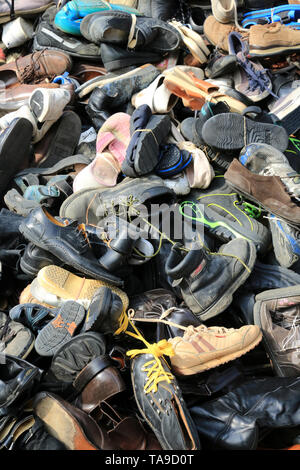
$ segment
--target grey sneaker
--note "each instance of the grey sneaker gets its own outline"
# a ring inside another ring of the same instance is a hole
[[[290,195],[296,198],[300,198],[300,178],[290,165],[288,160],[283,153],[272,146],[262,143],[253,143],[246,146],[241,150],[239,160],[247,169],[254,173],[266,176],[279,176],[286,187]]]
[[[269,215],[269,220],[272,237],[274,252],[276,259],[280,265],[284,267],[289,268],[296,262],[300,259],[300,231],[293,227],[283,220],[278,218],[272,214]]]

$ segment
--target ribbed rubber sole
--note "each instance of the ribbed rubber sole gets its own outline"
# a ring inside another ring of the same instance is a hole
[[[214,148],[221,150],[229,150],[236,151],[240,150],[245,146],[249,144],[258,142],[268,144],[276,148],[281,151],[285,151],[288,146],[288,135],[284,128],[276,125],[254,121],[239,114],[235,113],[224,113],[212,117],[203,125],[202,134],[203,139],[206,143]]]

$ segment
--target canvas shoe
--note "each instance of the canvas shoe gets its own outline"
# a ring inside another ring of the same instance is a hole
[[[171,367],[175,374],[182,375],[193,375],[221,365],[237,358],[245,354],[256,346],[262,340],[262,334],[259,327],[255,325],[247,325],[237,329],[232,328],[228,329],[223,327],[207,327],[203,325],[197,327],[189,326],[186,330],[183,337],[176,337],[168,340],[172,345],[175,355],[170,357],[171,363]]]

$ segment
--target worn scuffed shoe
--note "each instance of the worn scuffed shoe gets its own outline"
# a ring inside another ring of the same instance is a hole
[[[253,143],[246,146],[241,150],[239,160],[242,164],[252,172],[257,174],[269,176],[279,176],[286,187],[290,195],[300,199],[300,179],[297,172],[291,167],[286,156],[276,148],[270,145],[262,143]]]
[[[198,327],[189,326],[184,334],[182,338],[176,337],[168,340],[172,345],[175,355],[170,358],[172,370],[178,375],[189,375],[196,374],[228,362],[237,358],[245,354],[256,346],[262,340],[262,334],[258,326],[254,325],[247,325],[237,329],[232,328],[228,329],[223,327],[207,327],[202,325]]]
[[[233,294],[246,280],[249,276],[254,266],[256,258],[256,249],[254,243],[243,239],[235,239],[220,248],[218,255],[210,255],[208,250],[204,248],[190,250],[188,253],[182,250],[182,246],[178,243],[172,247],[171,251],[167,259],[165,269],[172,282],[173,287],[179,287],[183,299],[188,307],[199,319],[204,321],[217,315],[225,310],[232,302]]]
[[[272,214],[269,214],[269,220],[270,228],[272,236],[272,240],[275,257],[279,264],[284,267],[289,268],[299,260],[300,256],[300,230],[290,225],[286,222],[280,219]]]
[[[266,57],[291,52],[295,52],[300,49],[300,30],[297,30],[279,23],[270,23],[272,24],[253,25],[249,31],[249,57]]]
[[[299,376],[300,369],[299,358],[299,336],[300,332],[299,323],[300,301],[300,291],[299,286],[284,287],[286,288],[268,290],[260,293],[255,297],[254,314],[254,323],[261,328],[263,335],[263,342],[267,353],[270,359],[272,367],[276,375],[283,377]]]

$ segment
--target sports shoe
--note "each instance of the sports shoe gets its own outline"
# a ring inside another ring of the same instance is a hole
[[[286,130],[289,135],[296,133],[300,128],[300,87],[296,87],[296,88],[286,95],[278,99],[272,107],[270,107],[270,111],[277,119],[279,124]]]
[[[275,257],[279,264],[284,267],[289,268],[299,260],[300,256],[300,230],[292,226],[283,220],[280,219],[272,214],[269,214],[269,223],[272,236],[272,240]]]
[[[268,24],[277,22],[294,27],[295,28],[299,28],[300,6],[294,4],[290,6],[285,4],[268,9],[264,9],[256,11],[252,11],[245,14],[241,23],[243,27],[248,28],[258,24]]]
[[[232,190],[223,177],[215,177],[207,190],[193,190],[189,197],[189,200],[181,203],[180,208],[181,214],[192,220],[204,225],[208,232],[223,242],[227,242],[236,238],[243,238],[253,242],[260,253],[265,253],[269,247],[271,240],[270,233],[267,228],[256,219],[249,217],[246,210],[246,206],[243,202],[238,193]]]
[[[182,338],[176,337],[168,340],[172,345],[175,355],[170,358],[172,371],[177,375],[193,375],[221,365],[237,358],[245,354],[256,346],[262,340],[262,334],[259,328],[255,325],[247,325],[237,329],[232,328],[228,329],[223,327],[207,327],[203,325],[197,327],[189,326],[186,330]]]
[[[70,92],[64,89],[55,89],[53,90],[40,88],[35,90],[32,94],[29,103],[31,109],[34,115],[39,122],[50,121],[57,121],[61,116],[65,107],[70,101],[72,96]]]
[[[292,286],[284,288],[268,290],[260,293],[255,297],[254,314],[254,322],[261,328],[263,335],[263,342],[271,362],[272,367],[276,375],[283,377],[291,377],[299,376],[300,367],[299,360],[299,333],[300,335],[299,320],[300,294],[299,286]]]
[[[267,57],[290,52],[294,52],[300,49],[300,31],[291,27],[283,25],[279,23],[270,23],[272,24],[260,25],[255,25],[250,28],[249,33],[249,57]]]
[[[291,167],[288,160],[283,153],[273,146],[262,143],[253,143],[246,146],[241,150],[239,160],[242,164],[252,172],[257,174],[269,176],[279,176],[282,182],[286,187],[290,195],[296,198],[300,198],[300,179],[297,172]]]
[[[222,245],[217,255],[211,255],[207,249],[203,248],[190,250],[189,252],[182,250],[182,246],[178,243],[173,246],[166,262],[165,271],[172,281],[172,287],[178,287],[184,301],[190,309],[202,322],[217,315],[225,310],[231,304],[234,292],[244,283],[251,273],[256,259],[256,249],[254,243],[243,239],[235,239],[224,245]]]

